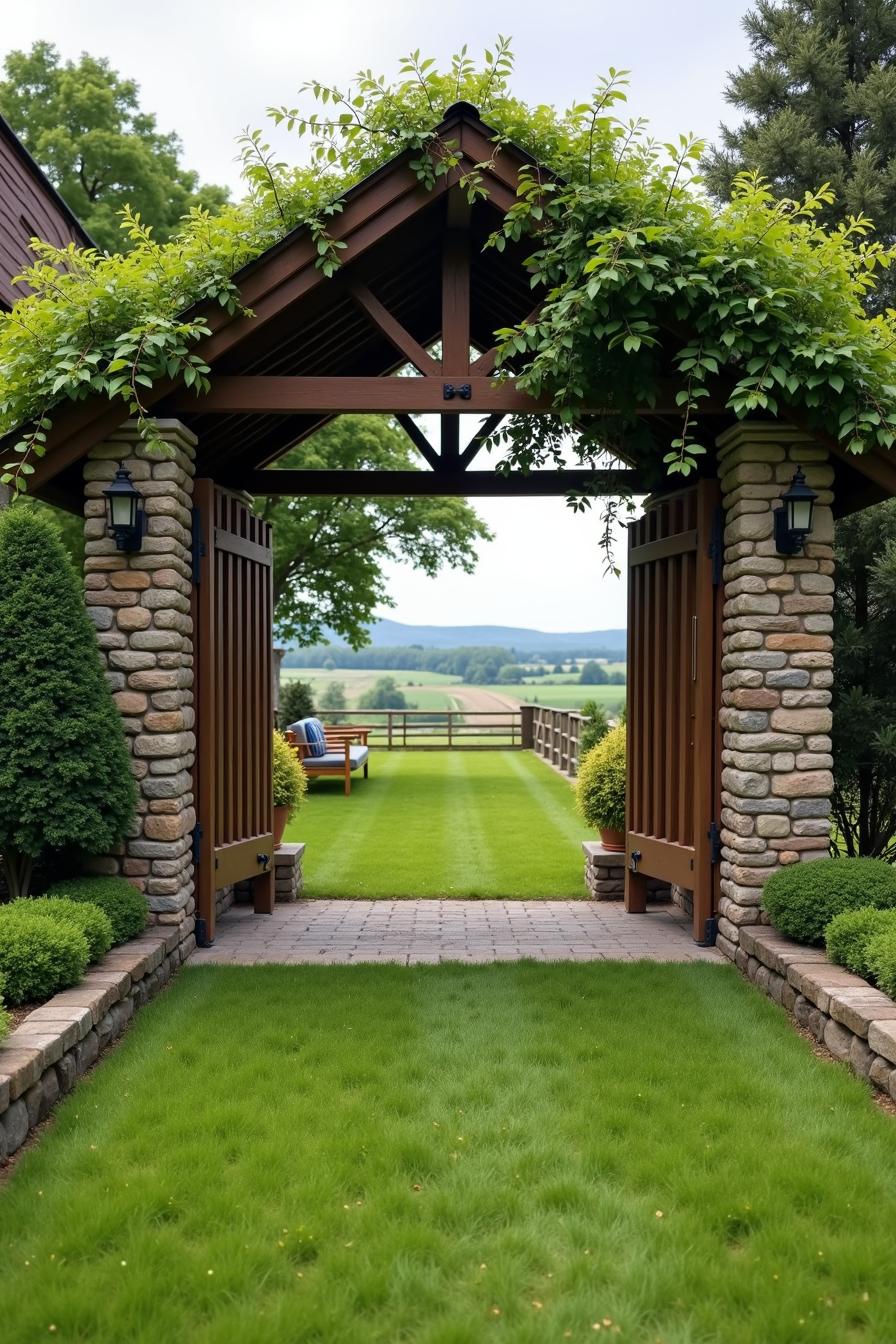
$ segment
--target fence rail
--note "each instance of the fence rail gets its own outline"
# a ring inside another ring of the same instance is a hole
[[[325,723],[364,727],[368,730],[370,746],[388,750],[460,750],[523,749],[522,708],[507,710],[328,710],[322,707],[318,713]]]
[[[579,742],[584,725],[589,721],[578,711],[527,704],[521,706],[523,726],[523,745],[530,748],[564,774],[574,776],[577,770]]]

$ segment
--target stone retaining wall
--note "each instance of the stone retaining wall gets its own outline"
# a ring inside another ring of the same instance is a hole
[[[861,978],[831,963],[822,949],[798,945],[770,927],[742,927],[734,962],[754,985],[789,1012],[801,1027],[805,1028],[838,1059],[848,1063],[853,1071],[896,1100],[896,1002]]]
[[[0,1045],[0,1165],[17,1151],[35,1126],[47,1117],[60,1097],[70,1091],[78,1078],[93,1065],[102,1051],[122,1033],[136,1010],[152,999],[195,947],[195,937],[183,924],[173,928],[149,928],[144,935],[110,951],[98,966],[90,969],[78,985],[60,993],[32,1012]]]

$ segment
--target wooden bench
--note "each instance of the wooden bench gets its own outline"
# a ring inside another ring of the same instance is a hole
[[[307,777],[344,776],[344,793],[350,796],[352,772],[362,767],[364,777],[368,779],[369,751],[368,742],[369,728],[350,725],[323,725],[326,739],[326,756],[316,757],[311,754],[311,745],[297,741],[294,733],[287,731],[285,735],[288,743],[299,754]]]

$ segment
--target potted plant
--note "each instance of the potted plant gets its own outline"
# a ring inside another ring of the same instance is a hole
[[[626,746],[626,730],[623,724],[611,730],[580,759],[575,787],[577,810],[586,822],[600,831],[601,841],[605,849],[615,852],[625,852]]]
[[[274,845],[279,848],[287,824],[291,817],[299,808],[307,790],[307,780],[301,761],[296,753],[279,733],[273,732],[273,792],[274,814]]]

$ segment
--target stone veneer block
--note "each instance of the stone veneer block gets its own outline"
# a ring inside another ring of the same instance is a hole
[[[135,820],[121,853],[95,859],[94,870],[121,874],[146,894],[152,924],[192,926],[194,908],[192,855],[189,836],[196,822],[191,773],[195,753],[193,649],[190,601],[192,585],[191,516],[196,439],[178,420],[158,420],[154,428],[167,449],[165,457],[143,444],[134,422],[127,422],[108,440],[92,449],[85,466],[85,574],[86,596],[128,740],[139,797]],[[103,492],[120,462],[127,467],[145,498],[149,532],[139,553],[121,553],[105,534]],[[109,964],[130,974],[126,958]]]
[[[722,818],[723,863],[721,867],[718,946],[731,958],[742,945],[751,956],[748,930],[762,926],[761,889],[770,874],[788,864],[810,861],[827,853],[832,778],[830,768],[831,593],[833,589],[832,470],[826,450],[801,431],[779,424],[742,422],[716,440],[725,519],[722,700],[719,723],[723,731]],[[813,532],[805,552],[794,557],[777,555],[773,539],[773,511],[798,465],[804,469],[808,484],[819,493]],[[773,973],[784,976],[796,965],[781,948],[782,965]],[[806,692],[814,669],[823,669],[823,679]],[[803,948],[802,967],[808,978],[812,961]],[[823,824],[806,828],[802,820],[808,816]]]
[[[625,868],[626,856],[624,852],[608,850],[599,841],[582,841],[582,848],[585,858],[585,882],[589,898],[599,901],[622,900],[624,896]],[[648,890],[652,900],[668,899],[670,893],[669,884],[660,879],[648,878]]]
[[[290,902],[296,900],[301,894],[303,883],[303,858],[306,844],[300,843],[281,843],[274,852],[275,898],[277,902]]]

